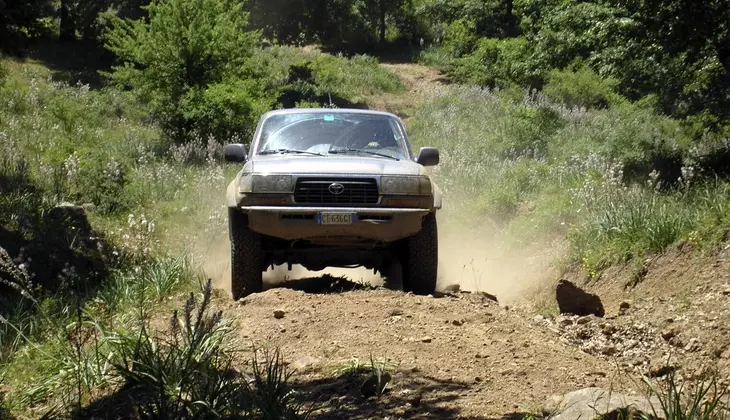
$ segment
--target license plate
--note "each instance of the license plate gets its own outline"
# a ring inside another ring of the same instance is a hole
[[[317,223],[321,225],[348,225],[353,224],[356,220],[356,215],[352,213],[317,213]]]

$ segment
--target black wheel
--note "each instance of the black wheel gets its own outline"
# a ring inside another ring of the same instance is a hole
[[[392,258],[385,265],[381,272],[384,282],[384,287],[391,290],[402,290],[403,286],[403,266],[400,260],[396,258]]]
[[[263,287],[262,268],[261,236],[248,228],[245,215],[234,209],[229,209],[229,223],[231,247],[231,283],[230,283],[232,298],[237,300],[252,294],[261,292]]]
[[[436,213],[431,213],[424,217],[421,230],[417,234],[406,240],[406,248],[404,253],[403,286],[404,291],[422,295],[434,294],[436,288],[438,275],[438,233],[436,217]]]

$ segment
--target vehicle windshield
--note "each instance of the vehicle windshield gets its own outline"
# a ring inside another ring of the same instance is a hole
[[[409,155],[403,132],[397,120],[389,116],[360,113],[343,113],[302,112],[289,114],[274,115],[266,119],[261,129],[261,135],[256,153],[262,154],[288,153],[297,152],[303,155],[358,154],[365,156],[400,159],[407,159]]]

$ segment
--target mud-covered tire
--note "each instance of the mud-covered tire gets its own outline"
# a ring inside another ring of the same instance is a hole
[[[237,300],[255,293],[261,292],[263,288],[263,281],[261,236],[257,233],[250,230],[247,225],[245,216],[236,210],[229,210],[229,223],[231,247],[231,277],[230,284],[232,299]]]
[[[406,247],[403,264],[403,287],[404,291],[413,293],[419,295],[426,295],[433,294],[436,289],[438,274],[438,231],[436,217],[436,213],[431,213],[424,217],[421,230],[415,235],[406,240]]]

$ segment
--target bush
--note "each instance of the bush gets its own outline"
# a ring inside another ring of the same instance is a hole
[[[619,82],[610,78],[602,78],[590,69],[586,67],[582,67],[575,71],[554,69],[548,72],[543,92],[548,98],[564,104],[570,108],[579,107],[591,109],[598,109],[607,108],[614,104],[622,102],[623,98],[615,92]]]
[[[278,100],[280,105],[286,108],[294,107],[298,103],[303,102],[328,106],[331,102],[340,107],[362,104],[370,96],[383,93],[396,93],[404,90],[404,86],[399,78],[390,71],[382,67],[374,57],[359,55],[348,58],[307,51],[297,48],[279,46],[257,52],[255,58],[260,72],[268,75],[268,82],[271,90],[278,92]]]
[[[484,38],[479,40],[473,53],[453,61],[450,73],[457,82],[504,89],[516,84],[523,86],[540,86],[542,76],[539,69],[531,63],[529,45],[524,38],[500,39]]]
[[[209,279],[203,290],[201,303],[197,301],[192,293],[187,300],[181,313],[174,311],[165,339],[152,332],[149,321],[144,321],[137,333],[122,333],[109,338],[112,350],[118,356],[114,363],[115,370],[124,380],[129,392],[135,395],[135,409],[144,415],[155,418],[201,418],[235,416],[250,416],[267,419],[298,419],[300,408],[294,400],[294,394],[288,385],[289,374],[277,350],[272,357],[268,352],[263,362],[255,354],[252,363],[253,377],[251,382],[234,370],[233,365],[234,358],[226,340],[231,330],[229,322],[222,318],[222,312],[209,313],[213,289]]]
[[[112,25],[107,34],[107,48],[116,54],[121,62],[108,75],[113,81],[132,89],[142,101],[149,104],[154,115],[169,133],[179,139],[190,139],[194,134],[206,138],[210,135],[222,136],[232,132],[244,135],[249,133],[263,104],[271,104],[273,99],[259,89],[253,89],[256,85],[252,80],[260,76],[253,73],[250,61],[260,35],[247,30],[248,20],[241,3],[230,0],[155,0],[148,6],[149,20],[123,20],[111,17]],[[232,105],[240,114],[236,115],[236,124],[232,127],[230,113],[216,114],[224,105]]]

